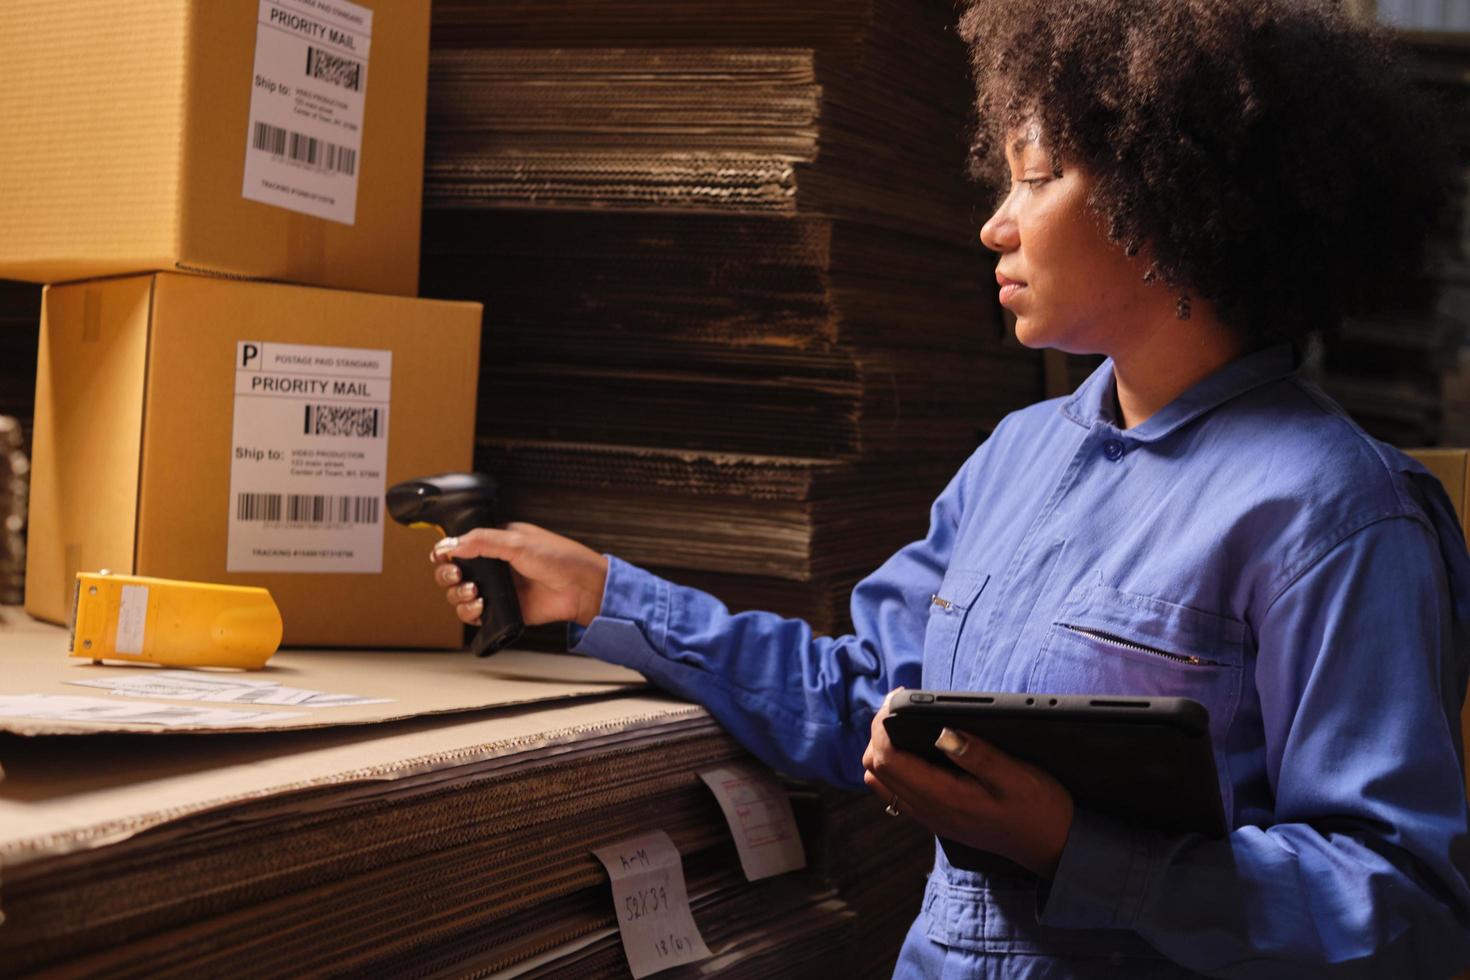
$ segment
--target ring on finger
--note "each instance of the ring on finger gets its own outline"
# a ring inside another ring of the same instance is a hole
[[[900,802],[899,797],[895,794],[884,810],[887,815],[895,817],[901,815]]]

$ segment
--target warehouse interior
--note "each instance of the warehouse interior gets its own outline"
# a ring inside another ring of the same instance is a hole
[[[666,0],[356,0],[362,78],[325,55],[340,101],[328,177],[350,181],[357,211],[345,224],[340,199],[289,193],[251,169],[298,151],[260,131],[268,11],[302,2],[151,0],[111,19],[91,0],[0,9],[0,120],[0,226],[0,976],[353,975],[394,976],[889,976],[924,891],[935,841],[919,824],[886,816],[882,800],[771,771],[698,706],[658,692],[634,672],[569,655],[566,623],[529,626],[508,651],[477,659],[424,562],[436,534],[391,522],[378,505],[387,486],[433,473],[484,472],[499,486],[494,519],[534,523],[718,598],[732,610],[771,610],[833,637],[850,631],[853,586],[927,528],[931,501],[1007,413],[1077,389],[1102,359],[1023,347],[992,288],[996,259],[976,237],[995,193],[965,173],[974,89],[952,5],[924,0],[749,0],[717,5]],[[1356,320],[1308,351],[1304,370],[1372,436],[1398,448],[1440,450],[1450,496],[1465,500],[1470,429],[1470,11],[1367,0],[1352,8],[1389,26],[1416,85],[1434,97],[1458,182],[1400,310]],[[153,673],[66,653],[78,572],[269,588],[285,632],[253,698],[133,679],[193,667],[183,654]],[[306,431],[365,436],[341,460],[292,461],[285,505],[337,508],[356,550],[275,556],[249,469],[270,420],[306,405]],[[627,951],[615,850],[647,837],[682,865],[683,919],[652,967]],[[384,354],[365,375],[321,369],[322,386],[362,381],[364,396],[331,414],[250,372],[253,343],[284,351]],[[24,712],[22,698],[95,697],[122,704],[150,693],[187,712],[172,718],[77,704]],[[753,874],[749,849],[774,840],[786,864]]]

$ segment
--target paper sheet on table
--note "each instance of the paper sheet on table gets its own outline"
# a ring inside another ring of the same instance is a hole
[[[215,709],[150,702],[125,702],[99,698],[38,694],[13,696],[0,695],[0,715],[21,719],[56,721],[78,721],[114,724],[156,726],[166,728],[232,728],[241,725],[293,717],[304,714],[300,712],[257,712],[228,709]]]
[[[352,705],[392,703],[392,698],[369,698],[351,694],[336,694],[281,685],[279,681],[251,679],[234,674],[181,670],[150,670],[145,674],[89,679],[67,680],[67,684],[107,689],[117,695],[225,703],[284,705],[314,708]]]

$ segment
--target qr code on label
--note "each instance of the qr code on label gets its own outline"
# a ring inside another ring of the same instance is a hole
[[[320,48],[308,47],[306,73],[308,77],[320,79],[352,91],[361,91],[362,64],[349,58],[345,58]]]
[[[373,407],[318,405],[306,405],[304,434],[323,436],[345,436],[375,438],[380,435],[380,409]]]

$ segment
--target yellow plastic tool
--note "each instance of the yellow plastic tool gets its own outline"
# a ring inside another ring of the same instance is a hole
[[[228,667],[252,670],[262,668],[281,643],[283,626],[279,610],[266,589],[103,573],[78,573],[73,607],[70,656],[95,660],[116,660],[184,667]]]

